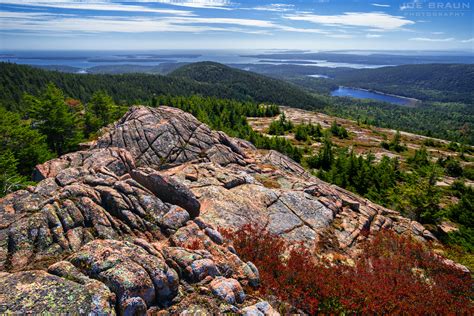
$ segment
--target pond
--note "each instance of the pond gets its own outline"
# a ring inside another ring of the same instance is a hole
[[[349,97],[363,99],[369,99],[386,102],[398,105],[405,106],[413,106],[418,100],[412,98],[408,98],[389,94],[385,94],[380,92],[366,90],[362,89],[346,87],[341,86],[337,89],[332,91],[331,94],[332,96],[343,97]]]

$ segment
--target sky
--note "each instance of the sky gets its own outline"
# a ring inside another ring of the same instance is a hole
[[[233,0],[153,0],[130,1],[110,0],[0,0],[0,50],[145,50],[168,49],[222,49],[245,50],[252,49],[369,50],[473,50],[474,43],[472,10],[474,4],[470,1],[452,2],[421,0],[375,0],[371,1],[353,0],[344,1],[334,0],[263,0],[255,1]]]

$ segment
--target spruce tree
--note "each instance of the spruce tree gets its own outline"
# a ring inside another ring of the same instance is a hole
[[[11,150],[6,151],[0,152],[0,197],[10,193],[21,188],[28,183],[27,181],[27,177],[20,175],[17,170],[18,162]]]
[[[46,140],[50,149],[59,155],[73,149],[82,138],[82,134],[77,127],[78,121],[76,114],[68,106],[65,102],[63,92],[50,82],[39,98],[28,96],[29,104],[29,115],[32,120],[32,127],[37,130],[42,134],[46,136]]]

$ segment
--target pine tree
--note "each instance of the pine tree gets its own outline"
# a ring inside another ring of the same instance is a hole
[[[28,184],[26,176],[21,176],[17,170],[18,162],[11,150],[8,150],[0,153],[0,197],[19,189]]]
[[[295,131],[295,139],[299,141],[307,141],[309,137],[306,125],[302,124],[301,125],[297,125]]]
[[[326,135],[323,142],[323,147],[319,153],[318,157],[320,169],[321,168],[325,170],[329,170],[334,160],[332,148],[332,143],[328,135]]]
[[[53,157],[53,155],[48,149],[45,137],[35,130],[31,129],[30,122],[22,120],[19,114],[7,111],[0,107],[0,154],[10,150],[18,162],[17,171],[22,175],[31,175],[32,170],[35,165],[43,162]]]
[[[104,91],[101,90],[94,93],[87,107],[87,110],[97,117],[100,121],[102,126],[104,126],[110,123],[113,117],[115,105],[113,99]]]
[[[78,121],[76,114],[68,106],[65,102],[63,92],[53,84],[49,84],[39,98],[31,96],[26,97],[30,101],[29,111],[29,115],[32,120],[32,126],[42,134],[46,136],[46,140],[50,149],[60,155],[74,148],[82,138],[82,134],[77,127]]]
[[[397,130],[395,135],[393,139],[390,144],[390,148],[397,152],[401,152],[407,149],[406,148],[406,147],[401,144],[401,135],[399,131]]]

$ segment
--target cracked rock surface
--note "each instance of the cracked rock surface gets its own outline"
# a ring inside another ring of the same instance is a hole
[[[302,242],[315,251],[316,255],[338,253],[351,258],[357,251],[359,242],[385,228],[423,240],[435,239],[422,225],[401,216],[397,213],[309,175],[301,166],[279,153],[258,151],[249,143],[212,130],[189,114],[173,108],[134,107],[88,150],[71,153],[37,166],[34,177],[39,183],[34,187],[18,191],[0,199],[0,284],[0,304],[2,312],[123,314],[127,315],[163,312],[181,314],[234,312],[249,315],[277,315],[271,306],[245,294],[244,288],[259,285],[258,270],[251,262],[243,262],[217,231],[219,227],[234,228],[249,222],[267,223],[269,229],[290,241]]]
[[[223,165],[231,163],[243,163],[243,152],[237,144],[233,142],[231,138],[221,132],[212,131],[208,126],[200,122],[190,114],[175,108],[163,107],[156,109],[152,108],[138,107],[128,112],[116,125],[114,129],[99,139],[94,147],[99,148],[119,147],[128,149],[138,165],[158,168],[164,165],[178,165],[201,157]]]

